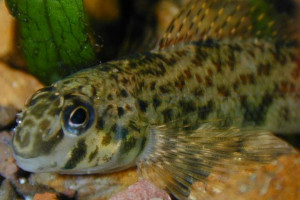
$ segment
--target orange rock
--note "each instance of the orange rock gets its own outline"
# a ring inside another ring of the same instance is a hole
[[[117,0],[112,0],[108,1],[104,0],[84,0],[85,9],[87,10],[88,14],[98,20],[103,21],[109,22],[112,21],[119,19],[120,15],[120,8],[119,1]]]
[[[16,24],[16,20],[11,16],[5,4],[5,0],[0,0],[0,37],[0,60],[2,60],[12,64],[19,67],[25,67],[26,65],[25,60],[21,52],[20,46],[18,38],[18,32]]]
[[[43,193],[41,194],[35,194],[33,200],[58,200],[58,198],[56,194],[50,193]]]
[[[9,106],[15,107],[16,109],[20,110],[23,108],[24,104],[29,97],[37,90],[44,86],[37,80],[37,79],[32,76],[21,71],[10,68],[9,66],[4,63],[0,62],[0,75],[1,73],[0,80],[0,105]]]
[[[269,164],[261,165],[258,164],[251,167],[250,171],[244,169],[240,170],[233,174],[231,174],[223,180],[221,180],[224,184],[221,184],[220,191],[214,192],[215,194],[212,199],[217,200],[232,200],[230,199],[243,200],[251,199],[262,200],[268,199],[277,200],[285,199],[294,200],[300,200],[300,151],[296,155],[288,155],[280,157],[279,159]],[[219,184],[220,185],[219,173],[212,171],[211,175],[208,178],[207,185],[215,186]],[[207,189],[203,189],[204,185],[200,183],[194,183],[193,188],[192,195],[194,198],[200,195],[203,190],[209,191]]]
[[[10,53],[13,49],[14,43],[15,20],[9,13],[5,5],[5,4],[4,0],[0,0],[0,20],[1,18],[0,25],[0,36],[1,34],[0,41],[0,58],[2,58],[8,54],[9,51]]]

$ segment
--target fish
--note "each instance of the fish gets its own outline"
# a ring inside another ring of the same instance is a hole
[[[217,165],[220,172],[231,172],[232,166],[244,166],[251,162],[264,163],[270,162],[281,155],[295,153],[294,148],[278,139],[274,134],[291,134],[300,132],[300,77],[299,46],[292,19],[284,13],[276,11],[275,7],[265,7],[267,1],[201,0],[191,0],[173,20],[168,28],[153,50],[107,62],[78,72],[36,92],[26,104],[23,110],[18,116],[17,123],[12,140],[13,153],[18,165],[24,170],[32,172],[54,172],[69,174],[111,173],[137,166],[141,177],[149,179],[179,199],[188,199],[193,183],[199,181],[205,184],[213,167]],[[235,158],[230,166],[222,164],[222,159]],[[204,190],[201,197],[209,199],[210,195]],[[219,190],[221,185],[211,186]]]

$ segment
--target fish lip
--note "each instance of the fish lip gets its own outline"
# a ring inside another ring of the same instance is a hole
[[[57,166],[57,162],[53,162],[52,164],[40,166],[38,168],[34,167],[39,165],[37,165],[33,164],[37,162],[40,163],[45,163],[39,160],[43,160],[39,157],[31,158],[25,158],[14,153],[13,155],[15,159],[18,166],[25,171],[32,172],[32,173],[39,172],[47,172],[56,171],[55,167]],[[44,170],[46,169],[51,169],[49,170]],[[56,163],[54,166],[53,163]],[[42,159],[46,159],[48,158],[44,158]]]

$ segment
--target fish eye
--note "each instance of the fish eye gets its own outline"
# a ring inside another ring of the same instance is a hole
[[[81,106],[80,106],[76,108],[71,112],[69,119],[69,122],[68,122],[71,127],[75,128],[84,127],[87,123],[89,118],[89,114],[87,109]]]
[[[94,110],[92,106],[89,103],[80,101],[76,101],[73,105],[69,106],[64,109],[63,117],[64,125],[65,129],[70,133],[74,135],[80,135],[84,133],[88,128],[90,128],[93,123],[94,119]]]

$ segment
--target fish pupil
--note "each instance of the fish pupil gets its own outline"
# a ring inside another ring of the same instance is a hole
[[[82,126],[86,124],[88,120],[88,115],[87,110],[81,107],[74,109],[70,116],[70,125],[74,127]]]

